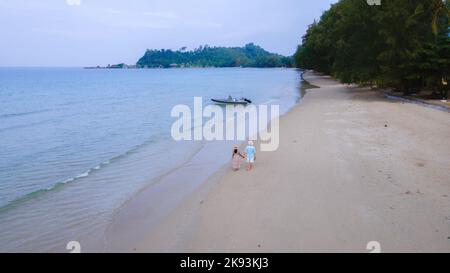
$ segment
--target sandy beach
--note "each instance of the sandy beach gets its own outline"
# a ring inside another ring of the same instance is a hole
[[[308,72],[303,76],[308,82],[319,87],[308,91],[302,102],[280,119],[280,147],[276,152],[258,153],[254,171],[248,173],[244,168],[238,172],[232,172],[227,164],[191,195],[184,200],[180,206],[146,235],[140,242],[120,251],[157,252],[369,252],[365,247],[370,240],[380,242],[382,252],[450,252],[450,113],[418,105],[388,100],[380,93],[369,89],[343,85],[329,77]]]

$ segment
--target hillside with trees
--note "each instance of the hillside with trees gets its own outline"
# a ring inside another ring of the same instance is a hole
[[[216,47],[202,46],[192,51],[186,51],[185,47],[175,51],[169,49],[153,50],[147,50],[142,58],[140,58],[136,65],[140,67],[156,68],[161,67],[167,68],[172,67],[293,67],[292,57],[286,57],[275,53],[271,53],[256,45],[251,43],[241,47]]]
[[[294,57],[297,67],[314,70],[332,75],[346,83],[359,83],[393,88],[402,91],[406,94],[420,91],[425,89],[432,90],[445,96],[448,91],[448,82],[450,74],[449,0],[382,0],[380,6],[371,6],[362,0],[341,0],[324,13],[319,21],[310,25]]]

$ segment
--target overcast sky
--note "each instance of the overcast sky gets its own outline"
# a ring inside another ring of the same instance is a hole
[[[124,62],[134,64],[147,48],[154,49],[168,48],[177,49],[186,46],[190,49],[206,44],[213,46],[242,46],[247,43],[253,42],[272,52],[288,55],[293,54],[307,26],[332,4],[338,1],[327,0],[164,0],[0,0],[0,66],[78,66],[103,65]]]

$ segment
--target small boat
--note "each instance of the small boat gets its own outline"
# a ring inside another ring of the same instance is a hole
[[[252,101],[246,98],[242,98],[238,99],[239,98],[233,98],[230,96],[229,95],[227,99],[212,99],[210,100],[218,104],[223,104],[228,105],[226,104],[239,105],[244,105],[244,106],[248,104],[252,103]]]

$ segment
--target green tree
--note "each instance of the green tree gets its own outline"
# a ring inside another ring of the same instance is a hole
[[[384,0],[381,6],[371,6],[360,0],[341,0],[324,13],[321,17],[319,22],[314,22],[308,29],[294,56],[295,63],[299,68],[312,69],[332,75],[347,83],[358,83],[371,84],[398,89],[408,93],[423,89],[447,90],[448,86],[442,85],[442,79],[448,79],[449,75],[449,1],[435,0]]]
[[[251,43],[241,47],[211,47],[207,45],[202,46],[192,51],[187,51],[183,48],[177,51],[167,50],[147,50],[144,55],[137,61],[137,66],[142,67],[161,67],[168,68],[174,65],[179,66],[212,67],[293,67],[292,57],[287,57],[277,54],[271,53],[256,45]]]

